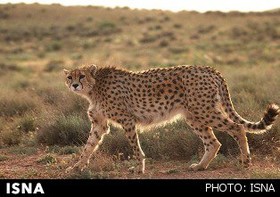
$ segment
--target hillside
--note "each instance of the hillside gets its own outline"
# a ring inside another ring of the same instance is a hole
[[[280,11],[258,13],[218,12],[208,12],[203,14],[195,12],[172,12],[156,10],[134,10],[126,8],[118,8],[114,9],[90,6],[86,7],[64,7],[59,5],[19,4],[0,5],[0,85],[1,89],[0,100],[0,178],[61,178],[65,177],[64,170],[80,151],[89,131],[89,122],[86,116],[87,102],[68,91],[64,84],[63,68],[73,68],[83,64],[112,65],[135,71],[157,67],[168,67],[178,65],[207,65],[217,68],[227,81],[234,105],[239,114],[250,121],[259,121],[267,105],[272,102],[280,103],[280,46]],[[209,172],[198,174],[187,171],[187,164],[200,158],[202,153],[202,144],[196,136],[190,132],[190,128],[181,121],[140,134],[143,149],[149,159],[148,167],[152,172],[142,178],[243,178],[280,178],[280,121],[278,120],[271,131],[259,136],[248,135],[249,143],[256,165],[247,172],[237,165],[238,148],[234,140],[225,134],[216,132],[223,145],[219,155]],[[131,151],[122,131],[113,127],[111,133],[105,140],[102,150],[102,155],[92,162],[93,166],[84,174],[75,174],[70,176],[76,178],[119,178],[134,177],[126,174],[124,169],[134,162],[128,160]],[[26,165],[22,165],[20,158],[26,158]],[[223,169],[225,176],[215,176],[215,174],[223,174]],[[174,162],[179,168],[172,167]],[[27,175],[20,175],[24,170]],[[11,167],[15,173],[11,174]],[[240,172],[234,177],[236,171]]]

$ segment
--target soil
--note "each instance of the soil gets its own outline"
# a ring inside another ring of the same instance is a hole
[[[85,174],[77,173],[73,175],[65,174],[65,169],[69,166],[72,161],[73,164],[73,155],[64,155],[52,154],[56,161],[49,162],[40,162],[48,153],[42,149],[38,149],[35,153],[30,155],[18,154],[12,154],[6,149],[0,149],[0,154],[2,158],[0,161],[0,178],[17,179],[52,179],[77,178],[99,178],[148,179],[233,179],[240,178],[240,179],[263,178],[280,178],[280,164],[270,159],[262,157],[253,157],[253,164],[249,169],[245,169],[237,164],[236,165],[237,159],[229,160],[231,159],[224,159],[224,161],[216,162],[214,160],[207,170],[195,172],[188,170],[189,162],[183,161],[156,161],[148,159],[146,163],[146,173],[143,175],[129,172],[127,162],[123,161],[117,161],[119,168],[111,170],[98,170],[98,172],[89,172]]]

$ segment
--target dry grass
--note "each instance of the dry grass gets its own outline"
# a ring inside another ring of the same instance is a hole
[[[9,4],[0,6],[0,21],[1,25],[0,36],[0,84],[1,89],[0,102],[0,147],[8,147],[12,145],[19,145],[19,152],[24,152],[32,154],[32,148],[42,145],[72,145],[66,148],[57,147],[56,153],[64,155],[79,152],[73,145],[80,145],[85,142],[89,128],[89,122],[86,116],[87,102],[83,99],[70,93],[64,85],[62,67],[72,68],[81,64],[94,63],[100,65],[114,65],[123,67],[133,70],[141,70],[153,67],[167,67],[182,64],[208,65],[215,67],[223,74],[227,81],[235,108],[244,118],[254,121],[259,121],[265,108],[268,103],[275,102],[279,104],[280,92],[278,88],[280,84],[280,74],[279,63],[280,49],[277,43],[280,37],[279,20],[280,12],[266,13],[251,13],[247,14],[211,12],[201,14],[194,12],[181,12],[177,13],[156,11],[121,9],[106,9],[98,7],[66,7],[55,5],[39,5]],[[182,122],[178,122],[167,126],[158,128],[140,135],[141,143],[147,156],[159,160],[173,160],[177,159],[189,161],[202,155],[202,143],[190,131],[187,125]],[[253,153],[269,155],[276,160],[279,159],[280,124],[279,119],[271,131],[261,136],[249,135],[249,143]],[[111,134],[106,137],[101,148],[106,154],[125,160],[131,156],[131,150],[122,132],[114,127]],[[238,149],[236,143],[227,135],[216,133],[223,145],[220,152],[226,157],[237,155]],[[216,165],[224,165],[225,158],[219,157]],[[105,163],[109,169],[118,167],[109,165],[111,159],[101,162]],[[96,175],[84,173],[83,177],[91,177]],[[106,173],[95,176],[107,177]],[[172,170],[168,173],[176,174],[176,170]],[[256,177],[260,177],[259,172],[256,172]],[[279,176],[277,170],[275,176]]]

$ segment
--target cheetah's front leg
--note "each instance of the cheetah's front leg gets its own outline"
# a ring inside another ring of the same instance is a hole
[[[91,125],[91,129],[89,137],[82,153],[80,157],[78,162],[72,167],[67,168],[65,172],[69,172],[75,168],[79,168],[82,171],[86,168],[89,163],[91,156],[98,150],[99,146],[102,142],[105,135],[109,133],[109,128],[106,120],[101,118],[102,117],[93,117],[91,112],[90,114],[89,112],[89,116],[92,123]]]

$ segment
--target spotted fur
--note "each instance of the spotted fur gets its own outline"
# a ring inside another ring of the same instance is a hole
[[[92,124],[90,134],[86,145],[79,161],[73,166],[83,169],[89,161],[92,154],[96,151],[104,136],[109,132],[108,121],[115,122],[122,126],[133,150],[135,157],[139,163],[139,171],[144,173],[145,167],[145,156],[141,148],[137,134],[135,129],[137,125],[147,125],[156,124],[170,119],[179,114],[183,117],[197,135],[203,141],[205,152],[201,160],[198,164],[193,164],[189,167],[194,170],[199,170],[206,169],[211,161],[216,155],[221,145],[213,132],[212,128],[226,132],[236,140],[240,148],[242,162],[246,165],[250,165],[250,154],[246,134],[247,131],[255,133],[262,132],[270,129],[280,112],[279,107],[275,104],[270,104],[262,120],[256,123],[250,122],[242,118],[235,110],[232,104],[229,92],[225,81],[219,72],[214,69],[209,67],[193,66],[180,66],[168,68],[162,68],[152,69],[141,72],[132,72],[110,67],[98,67],[93,65],[69,71],[64,69],[66,77],[66,84],[69,89],[78,94],[86,98],[90,104],[88,111],[88,116]]]

